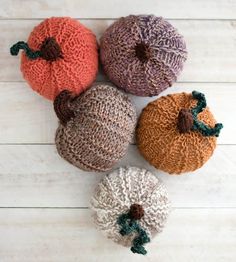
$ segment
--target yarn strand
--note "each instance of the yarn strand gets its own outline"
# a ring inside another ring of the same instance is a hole
[[[199,120],[198,119],[197,115],[205,109],[207,105],[205,95],[202,93],[195,91],[193,91],[192,94],[193,98],[197,99],[197,105],[191,111],[193,118],[193,123],[192,130],[196,131],[197,130],[202,133],[203,136],[214,136],[218,137],[222,128],[223,128],[223,124],[219,123],[215,124],[216,125],[212,128],[206,125],[206,124]]]
[[[131,250],[134,253],[145,255],[147,252],[143,245],[149,242],[150,242],[150,238],[148,236],[146,232],[139,224],[136,220],[131,218],[130,213],[126,213],[121,215],[118,217],[117,223],[121,226],[120,233],[122,236],[132,234],[130,233],[135,232],[139,235],[133,239]]]
[[[19,52],[21,49],[24,50],[28,58],[34,60],[40,57],[41,56],[41,52],[39,51],[34,51],[31,49],[30,48],[27,43],[23,41],[20,41],[18,42],[11,47],[10,50],[11,55],[16,56],[17,56]]]
[[[192,109],[192,114],[195,115],[196,115],[203,111],[206,106],[207,106],[206,99],[204,94],[197,91],[192,91],[192,95],[194,99],[195,98],[198,102],[197,101],[197,105],[196,107]]]

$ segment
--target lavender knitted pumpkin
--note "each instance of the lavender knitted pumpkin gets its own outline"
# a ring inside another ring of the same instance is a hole
[[[105,32],[101,39],[101,60],[105,72],[111,81],[119,87],[130,93],[140,96],[153,96],[158,94],[170,86],[176,81],[179,74],[183,70],[183,65],[187,57],[186,45],[183,38],[172,25],[161,17],[156,17],[152,15],[139,16],[131,15],[121,18],[112,24]]]

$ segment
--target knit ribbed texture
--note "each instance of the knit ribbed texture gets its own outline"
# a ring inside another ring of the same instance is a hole
[[[187,56],[186,46],[183,38],[171,24],[162,18],[151,15],[147,16],[139,16],[129,15],[131,16],[121,18],[110,26],[105,32],[101,39],[101,60],[105,72],[111,81],[115,83],[119,87],[130,93],[140,96],[152,96],[157,95],[176,81],[177,77],[182,70]]]
[[[76,20],[70,18],[62,17],[57,18],[53,17],[45,20],[35,27],[30,35],[27,43],[29,48],[35,51],[39,51],[47,38],[53,38],[59,46],[61,50],[61,57],[53,61],[46,60],[51,54],[44,49],[40,52],[44,55],[44,58],[40,57],[35,59],[29,58],[23,50],[22,54],[21,69],[26,80],[32,88],[43,96],[51,100],[53,100],[58,93],[65,89],[72,91],[78,94],[87,88],[95,79],[98,68],[98,56],[96,38],[92,32]],[[52,49],[50,52],[57,51]]]
[[[216,136],[204,136],[199,130],[191,130],[182,134],[178,128],[178,119],[180,110],[185,109],[191,109],[197,105],[197,100],[193,98],[192,94],[180,93],[162,97],[148,104],[143,110],[140,117],[137,129],[136,135],[138,147],[141,153],[147,161],[155,167],[171,174],[180,174],[180,173],[193,171],[201,167],[211,156],[216,146]],[[213,128],[215,126],[216,122],[208,107],[203,110],[196,117],[205,124]]]
[[[71,117],[69,121],[65,124],[60,124],[57,130],[55,139],[57,150],[62,157],[74,165],[84,170],[97,171],[105,171],[111,169],[115,163],[123,157],[132,138],[136,122],[136,116],[135,109],[127,96],[117,89],[107,85],[100,84],[91,88],[76,98],[69,102],[69,107],[74,113],[74,117]]]
[[[110,174],[106,175],[96,188],[95,193],[91,200],[91,204],[95,223],[100,230],[110,239],[111,239],[117,243],[128,247],[135,246],[135,238],[137,238],[137,233],[132,233],[126,235],[122,234],[121,228],[118,222],[122,217],[123,214],[127,214],[133,204],[137,204],[141,205],[144,211],[144,215],[136,222],[148,236],[151,239],[158,233],[162,231],[169,213],[170,205],[165,187],[160,180],[147,170],[134,167],[121,167]]]

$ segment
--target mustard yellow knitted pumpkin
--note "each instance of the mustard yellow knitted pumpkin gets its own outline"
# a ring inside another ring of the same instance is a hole
[[[201,93],[193,91],[192,94],[182,93],[164,96],[148,104],[144,109],[139,120],[136,134],[138,147],[141,153],[147,161],[155,167],[171,174],[178,174],[193,171],[201,167],[211,156],[216,146],[216,137],[218,136],[223,125],[217,124],[211,112],[206,106],[206,101],[205,96]]]

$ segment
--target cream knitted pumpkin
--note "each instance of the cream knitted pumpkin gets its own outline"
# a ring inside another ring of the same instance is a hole
[[[91,201],[91,205],[94,212],[93,216],[96,224],[101,231],[110,239],[111,239],[117,243],[126,246],[131,246],[131,251],[135,253],[146,254],[146,251],[142,244],[148,243],[157,233],[161,232],[165,224],[169,211],[169,206],[170,206],[166,189],[159,179],[147,170],[134,167],[122,167],[105,176],[103,180],[99,184],[96,189]]]

